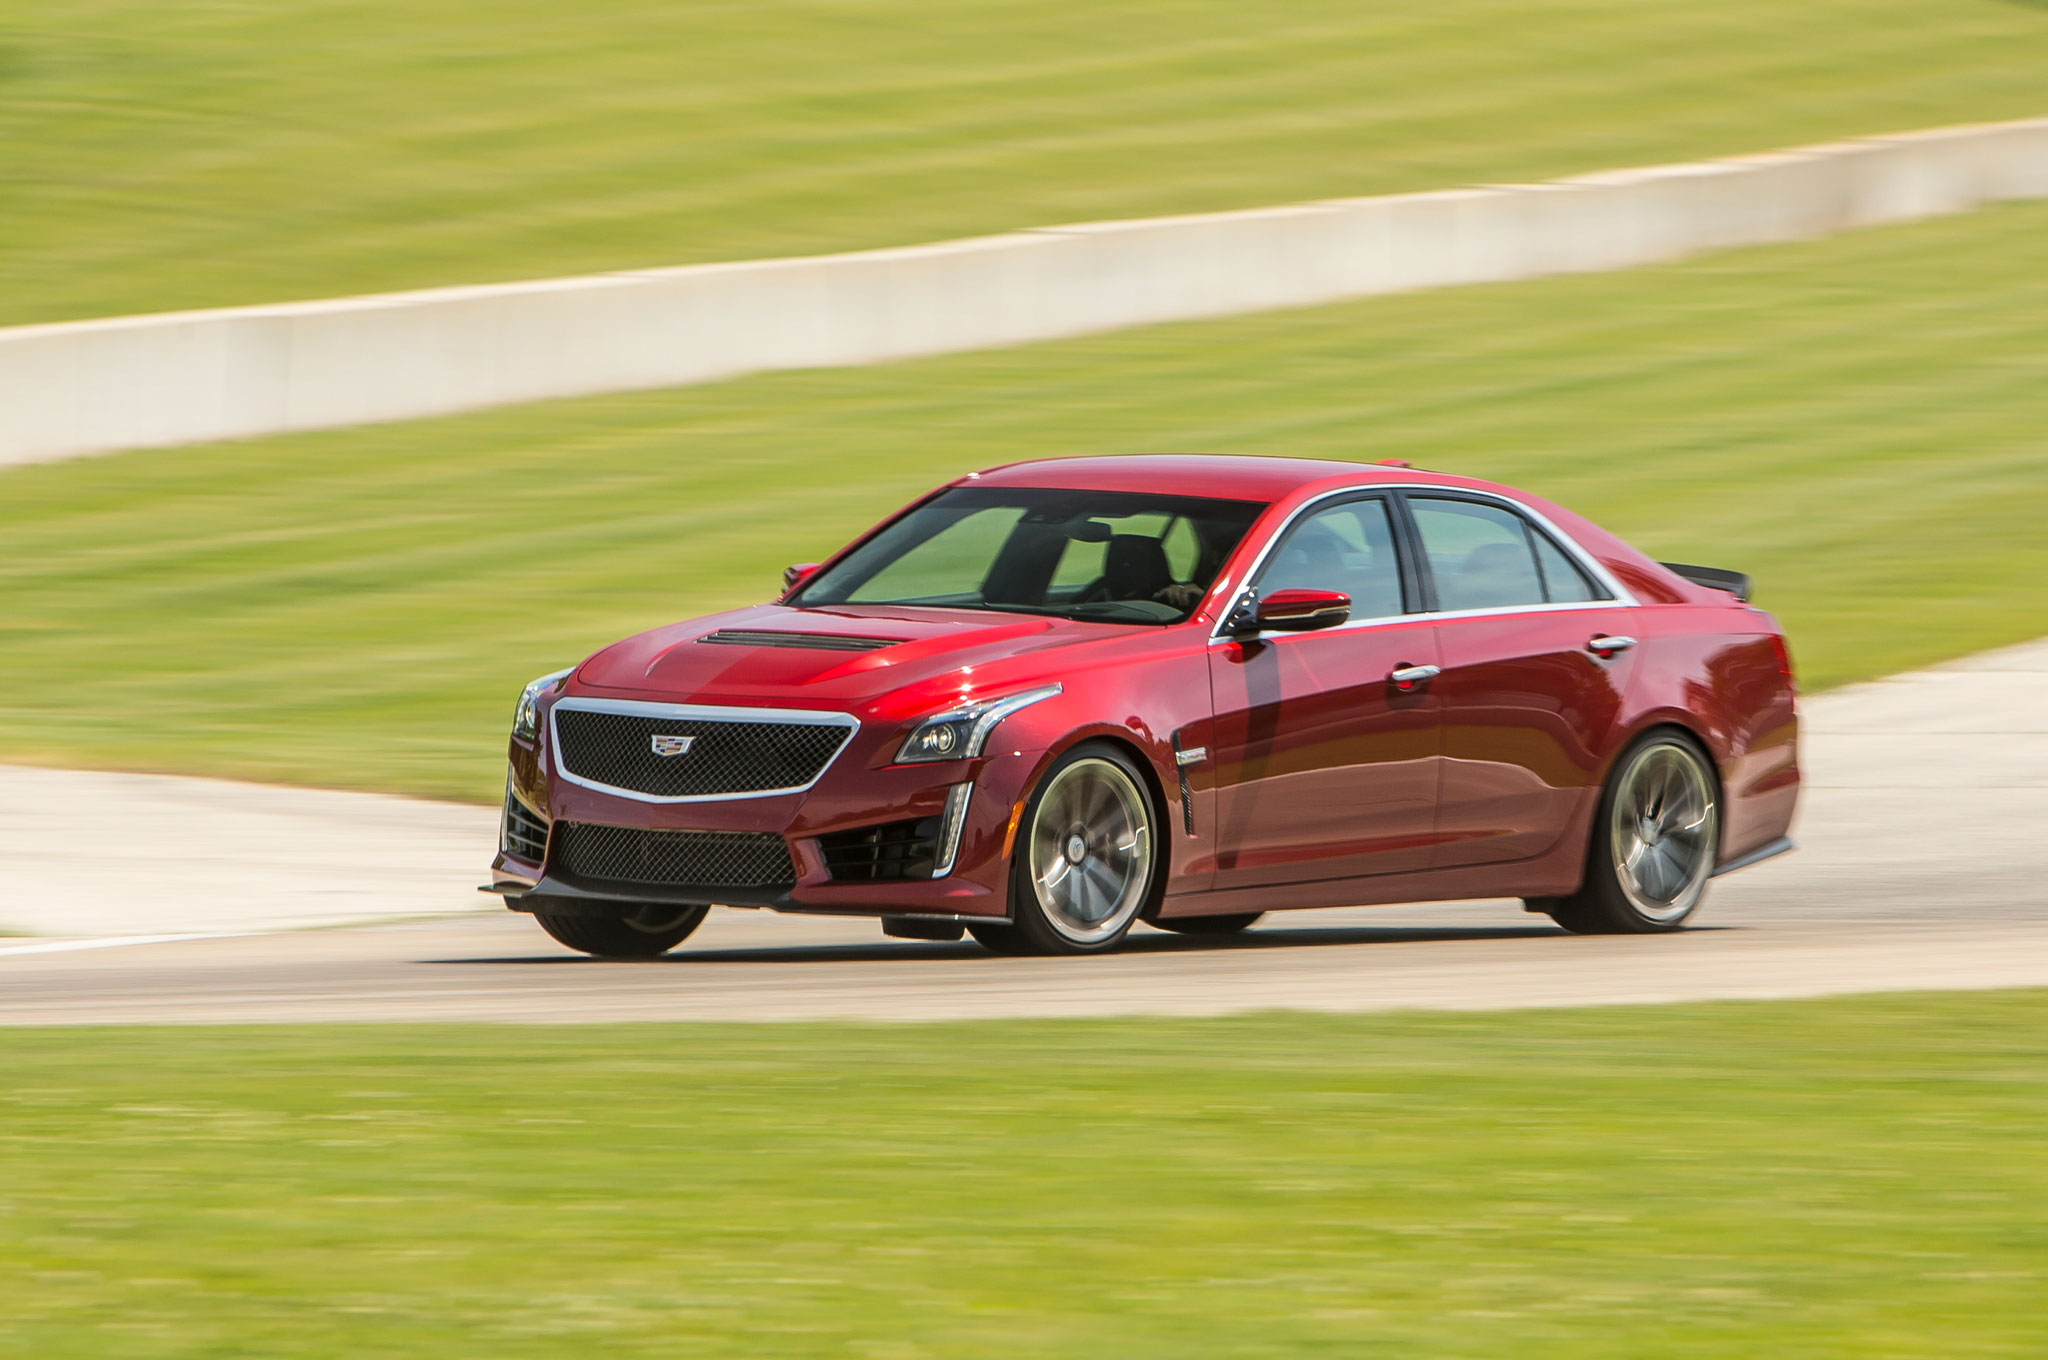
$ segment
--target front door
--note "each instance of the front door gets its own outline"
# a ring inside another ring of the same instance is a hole
[[[1431,681],[1402,683],[1390,678],[1396,670],[1439,665],[1435,625],[1418,613],[1420,596],[1405,574],[1390,504],[1383,495],[1363,495],[1320,506],[1291,525],[1249,584],[1262,593],[1293,587],[1342,591],[1353,599],[1350,622],[1330,629],[1212,641],[1208,651],[1215,716],[1211,738],[1217,889],[1303,882],[1414,870],[1429,864],[1438,784],[1439,709]]]

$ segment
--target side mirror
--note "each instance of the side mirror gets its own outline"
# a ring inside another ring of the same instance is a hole
[[[803,563],[786,567],[782,572],[783,594],[787,595],[795,590],[820,569],[820,563]]]
[[[1257,626],[1262,630],[1289,631],[1311,631],[1341,624],[1348,619],[1352,603],[1350,597],[1340,592],[1320,589],[1289,588],[1274,591],[1257,600],[1255,614]]]

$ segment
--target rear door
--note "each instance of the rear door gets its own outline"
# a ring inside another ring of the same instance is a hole
[[[1208,656],[1215,713],[1211,742],[1217,889],[1304,882],[1426,868],[1435,821],[1439,732],[1438,702],[1428,681],[1404,687],[1389,678],[1396,669],[1437,665],[1435,626],[1420,613],[1421,598],[1391,496],[1349,493],[1315,506],[1286,529],[1249,583],[1262,594],[1293,587],[1343,591],[1354,602],[1348,623],[1318,631],[1211,640]]]
[[[1529,515],[1499,498],[1457,492],[1407,492],[1403,499],[1415,531],[1432,604],[1438,609],[1441,676],[1437,682],[1443,729],[1443,759],[1435,868],[1529,859],[1553,847],[1586,801],[1597,796],[1600,760],[1621,713],[1621,700],[1634,664],[1629,607],[1598,566]]]

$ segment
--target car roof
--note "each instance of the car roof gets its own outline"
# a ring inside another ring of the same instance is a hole
[[[1317,495],[1352,487],[1395,486],[1461,489],[1501,496],[1548,519],[1552,525],[1598,559],[1640,599],[1661,603],[1704,602],[1720,593],[1684,580],[1617,536],[1565,508],[1527,492],[1482,479],[1387,464],[1249,455],[1175,455],[1122,455],[1042,459],[997,466],[962,477],[948,486],[1002,486],[1118,492],[1148,492],[1261,502],[1273,507],[1261,519],[1277,519]]]
[[[1344,461],[1236,455],[1127,455],[1048,459],[1008,464],[968,475],[955,485],[1014,486],[1098,491],[1169,492],[1173,494],[1271,502],[1308,487],[1329,483],[1353,484],[1435,482],[1473,486],[1468,479],[1443,477],[1406,468]]]

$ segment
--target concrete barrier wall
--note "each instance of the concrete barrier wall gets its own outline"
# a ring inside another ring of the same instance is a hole
[[[768,370],[853,365],[1424,288],[1630,267],[1712,249],[1791,240],[1972,209],[1991,202],[2048,196],[2048,119],[1877,138],[1749,157],[1592,175],[1553,183],[1322,202],[1242,212],[1079,225],[885,251],[704,266],[0,330],[0,464],[431,416],[518,402],[703,382]]]

